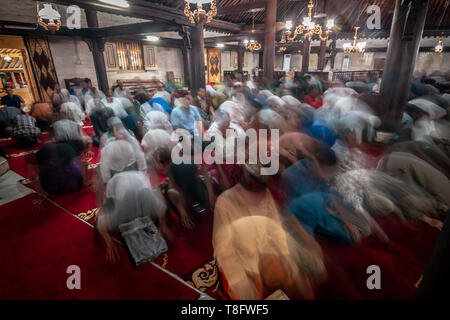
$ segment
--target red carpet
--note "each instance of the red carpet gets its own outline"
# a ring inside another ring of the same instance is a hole
[[[150,264],[146,263],[137,268],[133,268],[124,249],[121,250],[121,261],[115,265],[108,264],[105,259],[105,251],[103,241],[94,229],[50,203],[41,212],[33,212],[33,194],[0,207],[0,232],[2,239],[0,243],[0,275],[0,299],[197,299],[199,294]],[[69,265],[78,265],[81,269],[81,290],[67,290],[66,283],[68,276],[65,271]]]
[[[159,294],[157,286],[168,287],[162,280],[167,278],[166,274],[148,278],[149,291],[144,294],[145,285],[140,283],[134,292],[134,285],[126,286],[127,281],[139,282],[142,274],[161,272],[148,264],[133,270],[124,250],[120,264],[123,274],[114,266],[106,264],[102,239],[87,225],[52,205],[44,211],[36,214],[31,211],[32,205],[29,196],[1,208],[0,231],[4,240],[1,245],[5,247],[8,253],[1,261],[8,261],[2,274],[12,274],[12,277],[3,277],[3,281],[8,281],[0,286],[9,293],[1,292],[0,298],[5,295],[9,298],[21,297],[32,298],[39,294],[43,297],[101,299],[122,297],[118,288],[108,284],[115,278],[120,278],[119,287],[124,285],[125,298],[132,298],[135,293],[137,298],[149,298],[153,295],[164,299],[164,293]],[[406,227],[393,218],[385,218],[378,221],[390,238],[390,243],[384,244],[374,235],[357,244],[346,246],[332,243],[318,239],[323,249],[329,279],[317,288],[316,294],[317,299],[409,299],[414,297],[416,290],[415,285],[420,278],[430,257],[438,235],[438,231],[421,222],[409,222]],[[181,228],[176,216],[171,212],[168,223],[173,236],[168,242],[169,251],[157,258],[154,262],[179,276],[190,284],[215,298],[225,298],[219,281],[218,270],[213,258],[212,237],[213,213],[200,214],[193,211],[194,218],[197,228],[191,231]],[[53,270],[63,262],[68,264],[68,259],[77,261],[70,264],[77,264],[88,269],[91,279],[85,292],[68,292],[64,283],[53,284],[57,280],[46,277],[39,278],[39,272]],[[50,198],[71,213],[80,217],[92,224],[95,222],[96,209],[95,194],[89,190],[84,189],[71,193]],[[365,271],[369,265],[378,265],[381,269],[381,290],[367,290],[366,283],[368,276]],[[12,157],[9,161],[11,169],[28,178],[25,158],[34,156],[34,154]],[[384,151],[380,148],[367,143],[360,148],[375,157],[380,157]],[[91,167],[90,174],[94,174],[95,167],[99,160],[99,148],[93,148],[94,155],[90,161]],[[55,286],[53,291],[42,293],[40,288],[44,278]],[[10,239],[18,239],[22,231],[26,238],[14,243]],[[28,255],[39,262],[30,266]],[[3,214],[14,206],[14,214]],[[92,285],[99,281],[103,282],[100,287]],[[92,133],[92,128],[83,128],[88,133]],[[185,298],[182,289],[179,298]],[[36,281],[36,286],[30,284],[29,281]],[[24,280],[18,280],[22,273]],[[20,287],[27,287],[22,293]]]
[[[329,280],[317,289],[317,299],[413,299],[417,290],[415,286],[424,272],[440,232],[419,221],[409,221],[407,225],[401,224],[398,219],[392,218],[377,219],[379,223],[390,239],[386,244],[373,235],[356,244],[350,245],[340,245],[323,240],[319,240],[324,253]],[[381,272],[381,290],[369,290],[366,285],[367,278],[371,275],[366,273],[367,267],[371,265],[379,265]]]

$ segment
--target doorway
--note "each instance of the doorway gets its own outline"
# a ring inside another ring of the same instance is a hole
[[[8,36],[0,35],[0,98],[6,94],[5,87],[9,86],[13,88],[14,94],[19,95],[24,101],[26,106],[30,107],[33,102],[39,100],[39,96],[36,87],[32,74],[31,68],[23,40],[23,38],[19,36]]]

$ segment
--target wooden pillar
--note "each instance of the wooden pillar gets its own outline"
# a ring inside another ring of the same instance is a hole
[[[330,65],[330,70],[333,71],[335,67],[335,58],[337,54],[336,43],[336,38],[334,38],[331,43],[330,46],[330,57],[329,61]]]
[[[192,78],[191,69],[192,61],[191,54],[191,50],[185,47],[182,47],[183,62],[184,74],[184,79],[185,85],[189,88],[191,88],[192,84]]]
[[[95,39],[84,40],[88,43],[89,48],[92,53],[97,78],[99,89],[105,92],[109,87],[105,63],[103,54],[106,41],[104,38],[97,38]],[[89,28],[97,28],[99,27],[97,15],[97,12],[92,10],[86,10],[86,16],[87,24]]]
[[[243,71],[244,59],[245,52],[245,48],[240,46],[239,47],[237,50],[238,60],[238,71],[241,72]]]
[[[321,41],[320,46],[318,61],[318,67],[317,69],[322,72],[325,67],[326,59],[327,41]]]
[[[428,5],[428,0],[396,0],[389,41],[387,56],[384,68],[380,93],[381,93],[380,113],[382,113],[383,129],[390,132],[396,131],[401,123],[402,114],[409,95],[411,80],[416,61],[423,32]]]
[[[277,0],[267,0],[266,5],[265,25],[264,46],[263,69],[264,74],[264,78],[267,85],[271,85],[273,81],[274,68],[275,52],[276,21],[277,7]]]
[[[309,70],[310,50],[311,46],[311,41],[306,38],[305,38],[303,43],[302,56],[302,73],[307,73]]]
[[[182,51],[183,59],[184,75],[184,79],[185,85],[189,88],[191,88],[192,84],[192,49],[190,33],[190,29],[188,27],[184,26],[179,30],[179,35],[181,36],[183,40],[183,44],[184,44],[181,49]]]
[[[192,45],[192,69],[191,73],[192,77],[191,90],[192,94],[195,96],[200,88],[205,88],[205,68],[204,45],[204,40],[203,29],[204,23],[199,21],[193,29],[191,33]]]
[[[264,67],[264,56],[263,52],[259,52],[258,54],[259,56],[258,67],[259,69],[263,69]]]

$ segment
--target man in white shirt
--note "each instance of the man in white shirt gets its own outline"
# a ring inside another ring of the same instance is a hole
[[[91,80],[87,78],[88,79],[84,79],[82,83],[84,82],[82,91],[84,94],[84,98],[85,104],[89,99],[91,97],[95,99],[101,99],[105,98],[105,94],[100,90],[94,87],[92,84]]]
[[[127,88],[125,87],[124,86],[122,81],[121,80],[117,80],[117,86],[114,91],[114,96],[117,97],[121,97],[131,99],[131,96]]]
[[[103,107],[107,107],[111,108],[114,112],[115,116],[121,119],[124,119],[128,115],[119,99],[113,96],[113,93],[111,89],[108,89],[107,93],[107,97],[101,100]]]
[[[164,99],[170,107],[171,105],[171,97],[170,93],[165,90],[165,86],[162,82],[158,85],[157,90],[154,95],[154,98],[160,97]]]

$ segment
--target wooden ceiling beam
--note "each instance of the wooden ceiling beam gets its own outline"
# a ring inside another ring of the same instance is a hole
[[[129,8],[122,8],[94,1],[82,0],[47,0],[47,2],[68,6],[73,5],[77,5],[82,8],[92,10],[137,18],[146,19],[163,22],[168,21],[182,25],[193,26],[182,10],[152,3],[145,1],[141,1],[137,0],[132,2]],[[238,32],[242,29],[239,25],[224,21],[214,20],[206,26],[210,28],[232,32]]]
[[[232,6],[228,6],[222,7],[217,9],[217,16],[231,15],[238,14],[259,9],[261,9],[257,11],[261,11],[265,10],[266,1],[255,1],[257,2],[253,2],[242,4]]]

